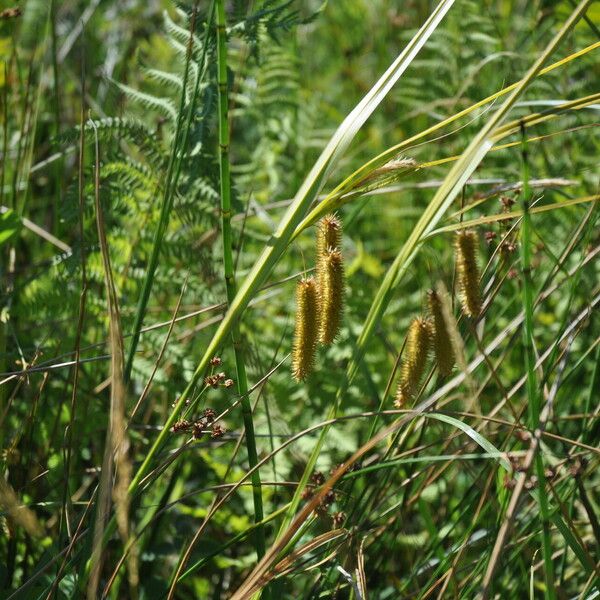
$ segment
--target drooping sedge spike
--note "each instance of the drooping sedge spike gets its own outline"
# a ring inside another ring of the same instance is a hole
[[[432,336],[432,327],[430,321],[422,317],[417,317],[411,323],[408,331],[405,352],[405,357],[402,364],[401,373],[401,378],[397,390],[395,402],[397,407],[404,406],[408,401],[412,399],[425,372],[428,354],[431,346]]]
[[[478,247],[478,240],[477,233],[473,230],[465,230],[457,233],[455,242],[457,275],[461,301],[463,310],[467,316],[474,318],[478,317],[481,311],[481,298],[479,286],[479,271],[477,263]]]
[[[323,344],[331,344],[339,329],[343,305],[344,280],[343,269],[343,261],[340,250],[342,227],[340,219],[334,214],[328,214],[322,218],[317,227],[316,244],[316,277],[318,289],[319,308],[318,313],[319,341]]]
[[[318,308],[318,296],[316,282],[312,276],[298,281],[296,291],[296,302],[295,335],[292,356],[292,369],[293,377],[299,381],[304,380],[313,368],[318,334],[317,312]]]
[[[441,301],[437,291],[433,290],[428,290],[428,307],[432,319],[433,335],[433,348],[439,372],[444,377],[450,375],[455,363],[455,356],[449,331],[443,314]]]
[[[342,319],[344,300],[344,273],[343,258],[340,251],[329,247],[321,258],[321,271],[319,279],[319,342],[326,345],[332,344],[339,331]]]

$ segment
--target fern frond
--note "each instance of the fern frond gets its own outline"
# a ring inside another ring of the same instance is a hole
[[[166,117],[174,124],[177,119],[177,109],[173,101],[167,98],[162,98],[140,91],[125,84],[109,79],[109,80],[125,94],[128,99],[138,103],[142,106],[158,112]]]
[[[189,28],[183,27],[174,22],[170,17],[166,10],[163,13],[163,18],[166,32],[171,40],[178,42],[177,47],[179,53],[183,48],[183,57],[187,56],[187,48],[189,43],[190,35]],[[193,46],[192,51],[194,59],[198,61],[201,59],[203,44],[195,33],[193,36]],[[178,10],[177,12],[186,22],[190,21],[184,11]]]
[[[183,79],[179,75],[156,69],[148,68],[144,68],[143,72],[148,78],[161,84],[175,88],[181,90],[183,86]]]

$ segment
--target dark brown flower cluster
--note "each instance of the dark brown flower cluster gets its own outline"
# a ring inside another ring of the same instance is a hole
[[[190,433],[196,441],[210,430],[211,438],[218,438],[224,436],[225,430],[221,425],[214,423],[216,416],[215,411],[211,408],[205,408],[200,418],[192,420],[180,419],[171,427],[171,433]]]
[[[204,380],[205,385],[215,388],[219,386],[222,382],[224,383],[226,379],[226,374],[223,372],[218,373],[206,376]]]
[[[204,382],[206,386],[214,388],[221,386],[228,388],[232,387],[234,384],[234,379],[228,378],[224,372],[219,372],[217,373],[212,373],[204,378]],[[216,356],[211,359],[209,363],[211,367],[219,367],[222,363],[222,359]]]
[[[326,517],[329,513],[331,507],[337,499],[337,494],[333,489],[329,489],[320,501],[315,511],[320,517]],[[305,500],[309,500],[314,496],[316,489],[323,485],[325,482],[325,477],[321,471],[315,471],[312,476],[310,484],[305,489],[302,494],[302,498]],[[346,519],[345,513],[339,511],[332,514],[332,524],[334,528],[338,528],[342,526]]]

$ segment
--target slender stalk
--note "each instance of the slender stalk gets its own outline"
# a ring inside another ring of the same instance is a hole
[[[231,186],[229,152],[230,139],[228,117],[227,45],[224,0],[216,0],[217,56],[218,86],[219,140],[219,154],[223,256],[227,301],[229,307],[237,294],[232,247],[233,247],[231,221]],[[248,395],[248,383],[243,353],[243,345],[238,322],[231,329],[231,336],[235,357],[238,391],[241,397],[241,404],[246,436],[246,443],[250,468],[254,468],[258,462],[251,405]],[[263,519],[262,493],[260,475],[258,469],[252,473],[252,482],[255,523],[260,523]],[[256,551],[259,559],[265,554],[264,528],[260,526],[256,530],[254,537]]]
[[[72,389],[68,431],[67,435],[64,468],[63,511],[59,525],[59,541],[62,534],[62,518],[65,522],[69,533],[68,506],[70,502],[69,480],[70,476],[73,445],[73,432],[76,421],[77,395],[78,389],[80,367],[81,345],[85,316],[87,294],[88,290],[84,226],[84,214],[85,204],[84,187],[85,137],[85,58],[83,49],[82,51],[81,87],[82,93],[82,99],[80,115],[79,163],[78,168],[78,188],[79,210],[78,230],[80,246],[81,264],[81,294],[80,292],[75,343],[75,347]]]
[[[57,36],[56,32],[57,20],[57,13],[56,0],[51,0],[50,13],[49,17],[50,21],[51,45],[53,80],[53,101],[54,123],[54,135],[58,138],[60,134],[60,126],[61,122],[60,103],[59,72],[57,54]],[[54,177],[55,181],[54,200],[52,211],[52,230],[55,235],[60,235],[58,225],[60,221],[58,213],[62,194],[62,183],[63,161],[61,157],[54,165]]]
[[[531,279],[531,227],[529,210],[530,194],[528,157],[527,150],[527,141],[524,125],[522,131],[522,144],[523,216],[521,228],[521,256],[523,276],[523,294],[522,298],[524,310],[523,342],[527,377],[526,386],[528,401],[529,426],[533,432],[539,425],[540,417],[540,400],[535,369],[533,309],[533,287]],[[546,492],[543,459],[538,449],[535,458],[535,468],[538,484],[538,500],[542,522],[542,546],[546,586],[545,591],[545,598],[552,600],[556,598],[554,587],[554,574],[549,524],[549,510]]]

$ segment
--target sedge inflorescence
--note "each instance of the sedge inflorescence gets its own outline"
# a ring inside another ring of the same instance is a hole
[[[329,214],[322,219],[317,228],[316,251],[316,271],[318,287],[319,311],[318,315],[319,325],[319,343],[326,345],[330,345],[338,334],[341,323],[344,297],[344,274],[343,259],[340,249],[342,227],[339,218],[333,214]]]
[[[333,342],[339,331],[342,319],[344,294],[344,268],[342,255],[339,249],[329,247],[320,258],[319,289],[319,342],[327,346]]]
[[[477,233],[473,230],[466,230],[457,233],[455,243],[457,275],[461,301],[463,309],[466,315],[473,318],[477,318],[481,311],[481,299],[479,285],[479,272],[477,263],[478,245],[478,240]]]
[[[301,280],[297,285],[296,304],[295,338],[292,356],[292,371],[295,379],[302,380],[311,372],[314,363],[317,344],[329,345],[333,343],[339,332],[342,320],[345,290],[343,255],[340,248],[342,227],[338,217],[332,214],[325,217],[318,223],[316,241],[316,278],[311,277]]]
[[[318,336],[318,324],[317,319],[318,297],[317,284],[312,276],[298,281],[296,292],[296,306],[295,335],[292,356],[292,370],[295,380],[304,380],[313,367]]]
[[[432,289],[428,293],[428,305],[433,332],[433,345],[434,353],[439,372],[444,377],[450,375],[455,363],[455,356],[451,341],[450,334],[443,314],[441,300],[438,292]]]
[[[402,407],[406,405],[408,401],[412,400],[417,390],[425,371],[432,340],[432,327],[431,323],[428,319],[421,317],[416,317],[410,324],[407,336],[405,351],[405,357],[402,362],[401,375],[396,394],[395,403],[397,407]]]

